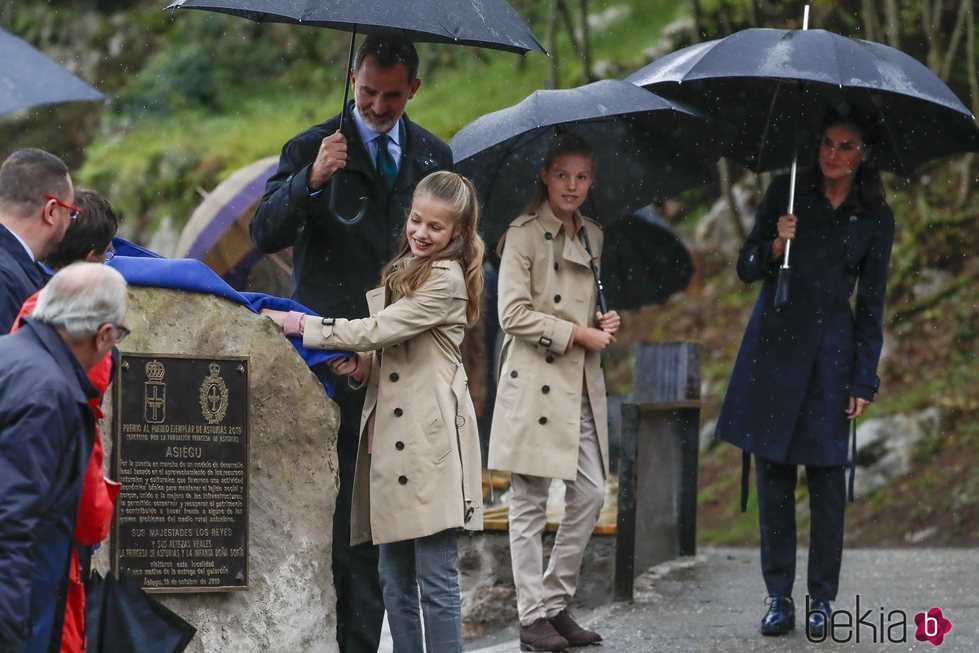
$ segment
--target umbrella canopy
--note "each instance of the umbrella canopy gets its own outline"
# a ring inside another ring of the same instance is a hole
[[[927,160],[957,153],[979,150],[979,129],[970,111],[939,78],[920,62],[896,49],[869,41],[852,39],[822,30],[787,30],[756,28],[741,31],[724,38],[687,47],[658,59],[626,79],[668,98],[681,100],[728,121],[737,131],[724,154],[757,171],[785,168],[792,162],[795,143],[798,139],[800,162],[811,161],[823,116],[829,112],[845,114],[851,111],[875,124],[880,133],[878,158],[881,168],[907,177]]]
[[[196,628],[143,591],[134,579],[124,573],[117,581],[110,571],[104,579],[97,572],[93,572],[86,597],[86,624],[87,652],[92,653],[117,653],[123,651],[131,653],[180,653],[186,649],[196,633]]]
[[[22,39],[0,29],[0,61],[4,62],[0,70],[0,115],[31,107],[77,101],[104,101],[105,97],[98,91]]]
[[[705,128],[706,120],[702,113],[676,102],[666,100],[620,80],[604,80],[573,89],[536,91],[516,105],[483,116],[461,129],[449,142],[458,172],[472,179],[484,203],[483,234],[488,243],[496,242],[529,201],[546,150],[553,137],[562,130],[575,129],[594,149],[596,179],[582,212],[608,225],[654,200],[712,180],[722,143]]]
[[[689,251],[669,225],[664,222],[649,208],[644,208],[617,222],[605,231],[605,242],[602,262],[601,277],[609,305],[619,309],[635,309],[646,305],[662,303],[675,293],[683,290],[688,286],[693,274],[693,262]]]
[[[361,33],[382,30],[399,32],[414,41],[458,44],[504,50],[522,54],[532,50],[544,52],[543,48],[526,24],[505,0],[412,0],[405,2],[392,2],[388,0],[176,0],[167,9],[201,9],[231,14],[259,22],[295,23]]]
[[[220,276],[234,285],[240,286],[252,265],[261,257],[261,253],[256,250],[249,234],[249,223],[262,197],[267,180],[277,170],[278,156],[261,159],[238,170],[212,190],[194,211],[180,235],[174,254],[174,258],[195,258],[205,263]]]

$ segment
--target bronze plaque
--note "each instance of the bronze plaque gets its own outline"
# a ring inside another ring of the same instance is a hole
[[[168,355],[123,355],[114,382],[115,393],[113,470],[122,487],[116,506],[112,558],[115,572],[125,571],[140,581],[143,588],[152,592],[192,592],[246,589],[248,584],[248,379],[246,358],[197,358]]]

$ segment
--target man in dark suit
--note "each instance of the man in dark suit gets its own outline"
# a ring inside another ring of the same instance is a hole
[[[96,263],[75,263],[58,272],[41,292],[32,317],[26,319],[18,332],[0,337],[0,545],[0,653],[59,651],[67,592],[72,539],[84,475],[94,443],[95,417],[88,400],[99,395],[85,373],[129,332],[122,325],[128,306],[126,283],[117,271]]]
[[[68,169],[58,157],[39,149],[28,148],[19,150],[10,155],[0,168],[0,334],[8,333],[24,301],[42,287],[47,276],[37,262],[47,256],[61,240],[71,220],[79,214],[73,206],[74,190]]]
[[[451,151],[444,142],[409,120],[403,111],[422,83],[417,77],[418,58],[413,45],[403,37],[370,35],[359,48],[351,75],[355,98],[346,108],[341,130],[339,115],[294,137],[283,147],[277,172],[268,181],[264,195],[249,228],[258,249],[269,254],[293,245],[293,298],[322,316],[352,318],[367,317],[366,291],[378,285],[381,267],[388,261],[405,222],[415,185],[427,174],[452,167]],[[340,487],[334,516],[333,569],[337,598],[338,641],[341,653],[376,652],[383,615],[383,606],[377,571],[377,548],[372,545],[349,546],[350,502],[364,392],[339,383],[334,397],[341,409],[338,449]],[[336,211],[350,219],[364,206],[364,218],[352,226],[336,220],[327,208],[332,188],[336,184]]]

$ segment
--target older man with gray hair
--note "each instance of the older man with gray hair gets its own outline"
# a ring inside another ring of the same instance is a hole
[[[96,393],[85,372],[129,333],[123,323],[128,307],[127,285],[121,275],[110,267],[92,263],[75,263],[59,271],[41,292],[33,314],[18,332],[0,338],[0,653],[59,650],[71,543],[84,473],[93,445],[95,418],[88,401]]]

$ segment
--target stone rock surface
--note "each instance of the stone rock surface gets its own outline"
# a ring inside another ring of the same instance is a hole
[[[199,629],[187,653],[279,651],[336,652],[335,597],[331,572],[332,517],[337,491],[336,434],[340,413],[296,352],[273,323],[229,301],[214,296],[155,288],[130,288],[131,307],[126,322],[133,334],[121,345],[122,353],[248,357],[250,466],[249,475],[249,589],[217,593],[157,594],[153,596]],[[111,407],[107,401],[103,430],[107,471],[112,454]],[[109,568],[109,546],[103,546],[96,557],[96,566],[103,574]]]
[[[855,478],[855,493],[858,498],[865,497],[875,490],[908,473],[916,446],[922,441],[938,437],[941,433],[942,413],[938,408],[929,408],[918,413],[897,415],[881,418],[870,419],[858,426],[857,439],[857,472]]]

